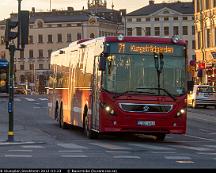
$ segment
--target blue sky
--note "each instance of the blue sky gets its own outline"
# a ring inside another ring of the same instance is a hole
[[[108,8],[111,8],[112,1],[115,9],[127,9],[127,12],[130,12],[147,5],[149,2],[149,0],[107,0],[108,6]],[[52,8],[57,9],[65,9],[69,6],[74,7],[75,10],[81,10],[83,6],[87,9],[87,0],[51,0],[52,4]],[[22,9],[25,10],[31,10],[32,7],[36,7],[36,11],[48,11],[50,8],[50,0],[22,0]],[[16,0],[0,0],[0,20],[4,20],[2,19],[9,17],[10,12],[17,12],[18,1]],[[163,1],[167,2],[171,1],[171,2],[176,1],[178,0],[155,0],[155,3],[163,2]],[[184,1],[191,1],[189,0],[181,0]]]

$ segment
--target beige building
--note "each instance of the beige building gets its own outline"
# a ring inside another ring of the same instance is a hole
[[[195,47],[195,40],[194,17],[194,7],[193,2],[184,2],[178,1],[170,3],[157,3],[153,0],[149,0],[149,4],[146,6],[132,12],[126,15],[125,22],[126,23],[125,28],[126,35],[131,36],[150,36],[167,37],[171,37],[174,35],[179,35],[183,39],[188,40],[188,63],[193,59],[195,59],[195,55],[194,51]],[[189,78],[191,78],[191,74],[189,74]]]
[[[75,11],[71,6],[66,10],[60,11],[56,10],[52,10],[52,12],[36,12],[33,7],[30,15],[29,38],[29,44],[25,48],[24,52],[16,51],[15,58],[15,85],[26,85],[34,90],[41,92],[44,92],[44,89],[47,84],[50,66],[50,58],[51,52],[60,49],[69,45],[73,41],[81,39],[85,39],[103,36],[115,35],[122,32],[123,27],[122,22],[122,15],[126,11],[117,11],[113,9],[107,9],[106,1],[102,2],[102,0],[94,0],[88,2],[88,9],[84,9],[79,11]],[[9,59],[9,55],[8,50],[5,50],[4,39],[5,25],[5,21],[0,21],[0,36],[1,40],[0,45],[0,56]],[[15,18],[17,14],[11,14],[11,18]]]
[[[216,0],[194,0],[195,12],[195,19],[196,51],[195,49],[196,57],[196,67],[199,73],[197,77],[197,83],[207,83],[211,85],[216,85]]]

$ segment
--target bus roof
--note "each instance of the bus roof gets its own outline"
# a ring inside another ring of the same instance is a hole
[[[118,37],[110,36],[106,37],[105,36],[105,41],[108,42],[142,42],[147,43],[164,44],[173,44],[182,45],[186,46],[187,44],[188,43],[184,40],[180,40],[176,43],[173,42],[172,38],[165,38],[149,36],[148,38],[148,36],[144,37],[136,36],[128,36],[122,37],[122,40],[119,40]]]

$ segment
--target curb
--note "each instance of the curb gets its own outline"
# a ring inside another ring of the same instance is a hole
[[[0,141],[0,146],[16,145],[26,145],[41,144],[45,144],[45,142],[41,142],[27,141],[26,142],[22,141],[9,142],[5,141]]]

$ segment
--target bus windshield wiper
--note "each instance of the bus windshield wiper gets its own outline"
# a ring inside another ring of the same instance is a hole
[[[118,93],[112,97],[115,98],[116,98],[126,94],[145,94],[152,95],[156,94],[151,92],[137,91],[126,91],[122,93]]]
[[[144,89],[155,90],[159,90],[157,91],[161,90],[164,91],[167,95],[175,101],[176,99],[174,96],[165,89],[163,88],[144,88],[140,87],[135,89]]]

